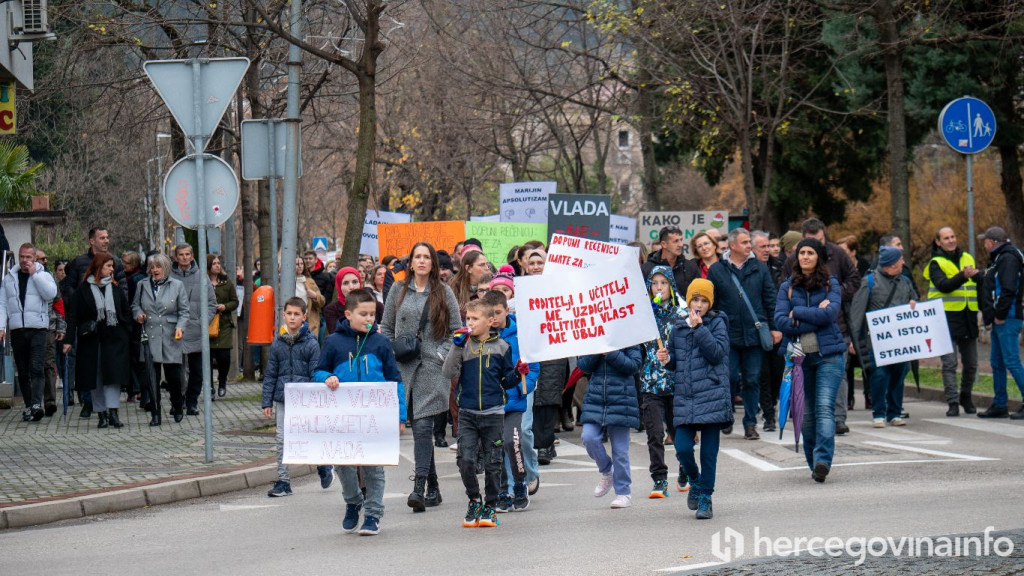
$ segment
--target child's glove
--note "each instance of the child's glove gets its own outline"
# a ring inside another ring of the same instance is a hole
[[[452,340],[454,345],[460,347],[464,347],[467,340],[469,336],[469,330],[467,327],[463,327],[456,330],[453,334]]]
[[[520,374],[525,376],[529,373],[530,369],[529,365],[519,360],[515,366],[515,370]]]

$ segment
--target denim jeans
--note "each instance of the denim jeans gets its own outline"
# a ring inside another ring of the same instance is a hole
[[[835,447],[835,437],[836,421],[834,412],[840,386],[844,379],[845,352],[822,357],[820,353],[814,353],[805,357],[802,364],[805,394],[801,431],[803,438],[805,459],[812,470],[815,463],[821,462],[831,468]]]
[[[729,355],[730,369],[730,378],[733,389],[739,389],[743,401],[744,413],[742,422],[744,427],[756,425],[760,398],[760,376],[764,352],[759,345],[747,347],[730,347]]]
[[[426,477],[430,475],[436,475],[436,469],[434,457],[433,434],[433,425],[434,417],[429,417],[414,419],[412,422],[412,428],[414,444],[414,460],[415,476],[419,476]]]
[[[675,427],[675,434],[674,441],[677,460],[683,468],[691,484],[691,489],[698,494],[712,495],[714,491],[718,453],[720,443],[721,425],[699,426],[682,425]],[[699,469],[694,455],[695,437],[698,432],[701,436],[700,449],[700,466]]]
[[[615,493],[619,495],[629,495],[631,491],[631,474],[629,456],[629,447],[630,429],[622,426],[610,426],[606,427],[612,450],[611,458],[606,452],[602,442],[602,426],[590,423],[584,423],[581,439],[589,455],[596,463],[601,474],[612,473]]]
[[[901,362],[885,366],[876,366],[871,373],[871,397],[873,404],[873,418],[884,418],[888,421],[901,416],[904,388],[904,380],[909,368],[910,362]]]
[[[276,434],[275,434],[277,458],[277,477],[280,482],[290,483],[289,465],[283,463],[284,439],[284,431],[286,426],[285,417],[284,403],[275,401],[274,408],[276,427]],[[164,365],[177,367],[179,365]],[[159,370],[156,374],[159,375]],[[179,404],[178,409],[181,409]]]
[[[991,343],[991,349],[990,362],[993,373],[994,400],[993,406],[1003,408],[1007,406],[1007,371],[1013,376],[1018,388],[1024,397],[1024,368],[1021,363],[1018,339],[1022,329],[1022,320],[1016,319],[1007,319],[1003,324],[993,324]]]
[[[383,499],[385,487],[385,475],[384,468],[380,466],[335,466],[341,482],[344,500],[348,504],[365,505],[365,514],[379,519],[383,516],[384,508]],[[361,469],[366,489],[365,498],[359,484],[358,471]]]

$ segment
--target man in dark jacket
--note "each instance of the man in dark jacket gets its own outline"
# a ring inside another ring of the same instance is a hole
[[[323,264],[314,251],[306,251],[302,256],[306,269],[310,271],[311,277],[324,297],[326,302],[333,302],[334,279],[331,275],[327,273]]]
[[[939,229],[932,244],[932,257],[924,272],[924,278],[929,281],[928,299],[942,299],[954,351],[941,357],[943,386],[949,408],[946,415],[950,417],[958,416],[961,404],[968,415],[976,412],[971,399],[971,393],[975,380],[978,367],[977,343],[978,331],[977,317],[978,307],[976,278],[980,272],[976,267],[973,256],[958,248],[956,235],[952,228],[947,226]],[[957,348],[962,359],[963,369],[959,395],[956,386]]]
[[[684,287],[684,263],[685,265],[683,234],[679,228],[674,226],[667,226],[660,229],[659,237],[660,249],[650,254],[647,261],[642,267],[643,276],[647,278],[655,266],[666,266],[672,269],[676,286]]]
[[[753,257],[749,231],[739,227],[728,234],[729,250],[721,260],[710,267],[707,278],[715,287],[714,309],[724,311],[729,319],[730,355],[730,379],[734,394],[739,391],[744,409],[743,423],[745,438],[751,440],[760,439],[756,429],[757,415],[760,397],[760,376],[764,352],[761,346],[758,326],[763,323],[772,326],[776,297],[775,287],[767,266]],[[773,343],[778,344],[782,338],[781,332],[771,331]],[[750,303],[749,308],[742,294],[745,293]],[[731,427],[722,431],[730,434]],[[750,307],[755,314],[752,318]]]
[[[985,272],[981,297],[981,307],[984,323],[992,326],[990,362],[993,374],[994,399],[991,407],[977,416],[984,418],[999,418],[1007,416],[1007,371],[1012,375],[1019,389],[1024,395],[1024,370],[1020,359],[1019,338],[1022,327],[1022,302],[1024,271],[1024,257],[1019,249],[1012,245],[1004,229],[993,225],[978,237],[989,255],[990,266]],[[1009,417],[1018,420],[1024,419],[1024,406]]]
[[[99,226],[89,230],[88,241],[90,247],[87,253],[78,256],[67,265],[67,276],[69,288],[74,291],[84,279],[84,275],[96,253],[105,253],[109,251],[110,240],[108,230]],[[112,254],[115,266],[114,278],[118,286],[120,286],[127,296],[127,288],[126,277],[121,260],[116,255]]]
[[[780,391],[785,365],[784,355],[779,354],[780,341],[772,351],[764,355],[760,380],[760,402],[764,431],[776,431],[775,407]],[[776,293],[783,282],[782,273],[782,266],[784,262],[779,258],[772,256],[770,242],[772,235],[764,231],[756,230],[751,232],[752,248],[755,257],[769,268]]]

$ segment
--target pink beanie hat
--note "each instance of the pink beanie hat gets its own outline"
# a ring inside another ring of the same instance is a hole
[[[514,291],[514,270],[512,266],[506,264],[501,266],[499,270],[489,284],[489,288],[492,290],[499,285],[504,285]]]

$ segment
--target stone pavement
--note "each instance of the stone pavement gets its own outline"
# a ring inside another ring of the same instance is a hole
[[[179,424],[166,414],[169,404],[165,393],[163,426],[149,428],[149,415],[133,403],[123,403],[118,413],[125,426],[121,429],[97,429],[97,417],[79,419],[80,406],[70,407],[66,417],[58,413],[39,422],[22,422],[20,401],[11,410],[0,410],[0,508],[176,479],[217,473],[272,463],[275,455],[273,433],[256,430],[273,422],[263,417],[260,405],[261,384],[255,383],[233,383],[228,386],[228,396],[213,403],[214,443],[214,463],[205,463],[203,416],[188,416]]]
[[[782,574],[799,574],[803,576],[888,575],[904,574],[911,575],[926,574],[934,576],[1006,575],[1024,573],[1024,529],[1014,531],[992,532],[988,536],[993,540],[1007,538],[1013,542],[1013,551],[1007,556],[1001,556],[991,552],[987,555],[975,554],[977,544],[969,544],[970,554],[943,557],[923,555],[927,550],[927,544],[922,547],[922,556],[894,556],[891,552],[878,556],[866,555],[862,564],[855,565],[861,556],[817,557],[809,556],[806,552],[794,557],[771,557],[730,563],[698,570],[683,571],[677,574],[713,576],[776,576]],[[984,534],[963,534],[949,537],[969,538],[974,537],[982,539]],[[1002,550],[1009,551],[1004,542]]]

